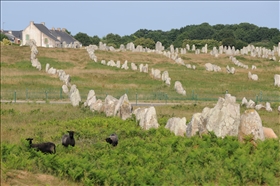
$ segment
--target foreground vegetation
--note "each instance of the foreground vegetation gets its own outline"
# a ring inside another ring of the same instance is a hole
[[[217,138],[213,133],[201,137],[197,136],[190,138],[176,136],[164,127],[168,118],[161,113],[158,119],[160,125],[159,129],[152,129],[146,132],[140,128],[134,118],[124,121],[118,118],[106,117],[102,114],[93,113],[87,109],[65,105],[37,104],[32,103],[26,104],[1,103],[1,113],[2,141],[1,146],[2,174],[1,181],[6,179],[5,172],[15,169],[29,171],[35,173],[45,173],[85,185],[187,185],[277,185],[280,180],[280,157],[279,140],[268,140],[258,143],[256,147],[250,142],[250,136],[245,143],[240,143],[236,137]],[[46,155],[28,148],[27,137],[34,137],[34,142],[51,141],[57,144],[57,153],[53,155]],[[76,140],[76,147],[64,148],[61,144],[61,137],[68,130],[73,130],[77,132],[75,136]],[[105,138],[114,132],[119,135],[119,146],[113,147],[105,142]],[[188,106],[195,110],[195,106]]]

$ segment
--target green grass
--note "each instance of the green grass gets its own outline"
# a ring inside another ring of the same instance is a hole
[[[71,62],[61,62],[56,60],[56,59],[45,57],[39,57],[38,60],[40,62],[43,70],[46,70],[43,67],[45,67],[48,62],[51,65],[49,66],[57,69],[66,69],[73,68],[75,65]],[[65,51],[61,52],[63,53],[62,55],[67,52]]]
[[[95,114],[87,109],[72,107],[68,105],[31,104],[19,104],[17,108],[12,104],[1,104],[2,130],[2,165],[7,169],[14,169],[25,170],[38,173],[46,173],[85,185],[137,185],[141,184],[154,185],[201,185],[229,184],[234,185],[275,185],[280,181],[279,146],[278,140],[268,140],[259,143],[256,149],[250,142],[242,144],[234,137],[218,138],[212,133],[208,136],[188,138],[176,136],[164,127],[168,119],[167,115],[159,115],[158,120],[160,125],[159,129],[152,129],[148,131],[141,130],[134,118],[124,121],[118,118],[106,117],[102,114]],[[28,149],[26,137],[34,137],[34,142],[53,141],[57,146],[57,155],[47,155]],[[68,130],[75,130],[76,146],[66,149],[61,144],[61,137]],[[113,147],[105,142],[105,138],[113,132],[119,134],[119,143],[117,147]],[[195,111],[201,105],[174,105],[171,109]],[[21,107],[27,108],[22,111]]]

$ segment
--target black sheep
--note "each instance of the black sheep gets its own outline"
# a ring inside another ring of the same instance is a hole
[[[30,147],[36,149],[38,151],[42,151],[40,152],[54,154],[56,153],[56,146],[55,144],[51,142],[47,142],[35,144],[32,143],[33,138],[29,138],[25,139],[30,142],[29,143]]]
[[[62,137],[62,145],[66,147],[68,147],[68,145],[70,145],[74,147],[75,146],[74,131],[67,131],[69,134],[70,135],[66,134]]]
[[[106,137],[106,142],[113,145],[113,146],[117,146],[118,142],[118,136],[115,134],[111,134],[107,139]]]

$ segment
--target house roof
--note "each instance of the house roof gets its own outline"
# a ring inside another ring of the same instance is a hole
[[[17,38],[21,39],[22,41],[22,30],[20,31],[12,31],[12,34]]]
[[[3,31],[5,35],[6,35],[10,38],[11,37],[15,37],[20,39],[21,41],[22,39],[22,30],[20,31],[11,31],[5,30]]]
[[[64,41],[68,44],[73,43],[76,41],[77,41],[74,37],[70,36],[67,32],[60,30],[50,30],[50,31],[56,38],[59,37],[61,38],[61,42],[65,42]]]
[[[58,41],[61,42],[53,35],[52,34],[48,28],[44,25],[42,24],[34,24],[41,32],[47,36],[55,41]]]
[[[15,36],[9,33],[4,33],[8,38],[10,41],[14,41]]]

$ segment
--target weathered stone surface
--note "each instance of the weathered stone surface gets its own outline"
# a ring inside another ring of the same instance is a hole
[[[55,75],[57,71],[55,68],[51,67],[50,69],[49,67],[48,74],[52,74]]]
[[[241,116],[240,121],[239,132],[238,136],[240,141],[243,141],[244,136],[252,134],[254,139],[255,140],[259,139],[261,140],[265,140],[265,138],[262,125],[262,121],[259,115],[255,109],[248,109],[250,110],[246,110]]]
[[[84,102],[84,106],[89,106],[89,107],[94,103],[96,102],[96,95],[94,90],[90,90],[88,94],[86,102]]]
[[[69,96],[70,94],[70,99],[71,103],[74,107],[79,105],[79,104],[81,101],[81,97],[79,91],[76,87],[76,85],[72,85],[70,91]]]
[[[164,82],[169,78],[169,74],[168,71],[164,71],[162,74],[162,81],[164,81]]]
[[[203,123],[202,113],[201,115],[201,113],[197,113],[193,114],[191,121],[187,124],[186,132],[186,136],[188,137],[191,137],[195,135],[196,135],[197,131],[198,132],[200,136],[201,135],[208,132],[207,131],[207,130]]]
[[[135,115],[137,121],[140,121],[141,118],[143,118],[147,110],[147,108],[135,108],[137,109],[133,110],[133,114]]]
[[[126,59],[124,63],[121,67],[121,69],[129,70],[127,69],[129,69],[128,65],[128,61]]]
[[[142,129],[147,130],[151,129],[152,128],[156,128],[156,130],[159,126],[157,119],[156,111],[155,107],[152,106],[147,109],[147,111],[145,108],[145,113],[140,119],[140,120],[139,124]]]
[[[68,94],[69,93],[69,89],[68,89],[67,85],[62,85],[62,89],[65,94]]]
[[[116,65],[117,64],[113,61],[115,60],[110,60],[107,62],[107,66],[115,67]]]
[[[118,102],[118,99],[117,99],[110,95],[107,95],[105,99],[104,108],[105,113],[107,117],[112,116],[114,116],[115,108]]]
[[[266,102],[266,106],[265,107],[266,111],[272,112],[272,110],[271,106],[269,102]]]
[[[218,66],[210,63],[206,63],[205,66],[206,70],[209,71],[215,71],[216,72],[221,71],[221,68]]]
[[[119,117],[123,120],[125,120],[129,118],[131,118],[132,114],[132,107],[129,101],[127,94],[123,94],[125,95],[121,96],[116,105],[114,112],[114,116],[118,116]]]
[[[106,61],[105,60],[101,60],[101,64],[106,65]]]
[[[142,71],[145,73],[148,73],[148,64],[147,64],[142,67]]]
[[[229,67],[228,64],[226,68],[228,73],[233,74],[235,73],[235,68],[233,67]]]
[[[132,62],[131,65],[131,69],[133,70],[137,70],[137,68],[136,64]]]
[[[276,86],[280,87],[280,75],[279,74],[275,74],[274,77],[274,86]]]
[[[242,100],[241,106],[246,105],[247,107],[248,102],[246,98],[244,96]]]
[[[50,65],[48,62],[46,65],[46,72],[48,72]]]
[[[249,70],[248,74],[248,78],[252,80],[257,81],[258,80],[258,76],[256,74],[252,74]]]
[[[256,111],[257,110],[259,110],[266,107],[261,104],[259,104],[255,106]]]
[[[279,138],[277,136],[272,129],[267,127],[263,127],[263,130],[265,139],[274,138]]]
[[[214,108],[211,109],[204,113],[203,114],[202,116],[206,122],[206,127],[208,131],[212,131],[216,134],[215,135],[219,137],[223,137],[227,135],[233,136],[237,136],[238,134],[238,130],[240,122],[240,105],[236,103],[236,97],[232,96],[229,94],[225,94],[225,98],[219,98],[217,103]]]
[[[171,85],[171,78],[170,77],[166,79],[165,84],[169,86]]]
[[[143,66],[145,65],[141,64],[139,66],[139,71],[142,72],[143,72]]]
[[[151,71],[153,78],[157,79],[161,79],[161,71],[158,69],[153,69],[153,67]]]
[[[255,102],[250,99],[246,106],[248,108],[255,108]]]
[[[174,117],[169,119],[168,118],[167,125],[166,123],[165,128],[170,130],[172,132],[177,136],[184,136],[186,132],[186,118],[184,117],[182,118]]]
[[[103,100],[98,99],[98,100],[90,105],[90,110],[94,112],[95,111],[100,112],[104,112],[104,105],[102,101]]]
[[[186,91],[184,90],[182,85],[181,82],[177,81],[176,81],[174,86],[174,90],[175,89],[177,93],[184,95],[186,95]]]
[[[116,62],[116,67],[119,68],[121,67],[121,64],[119,60]]]

